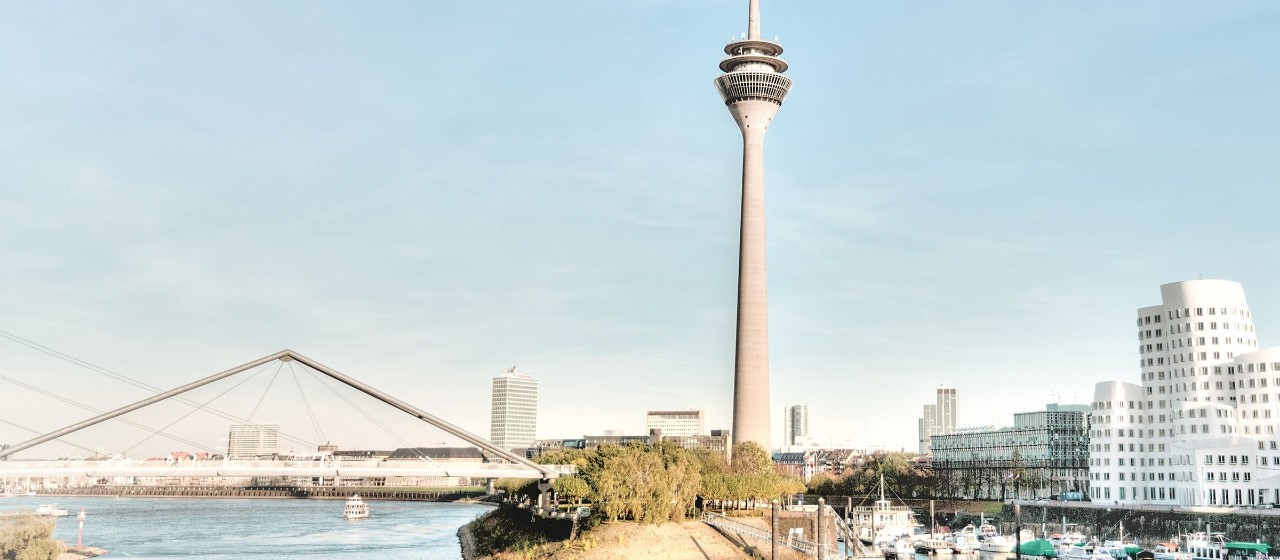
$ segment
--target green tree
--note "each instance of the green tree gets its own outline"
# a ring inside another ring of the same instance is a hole
[[[747,441],[736,444],[733,448],[732,458],[730,471],[736,474],[769,474],[777,471],[776,470],[770,456],[759,444],[751,441]]]
[[[0,558],[7,560],[55,560],[63,550],[63,545],[51,537],[55,525],[52,519],[39,518],[30,513],[16,516],[0,519]]]
[[[553,489],[559,494],[575,500],[576,504],[580,505],[583,500],[591,497],[591,489],[584,479],[577,476],[563,476],[556,478],[553,484]]]

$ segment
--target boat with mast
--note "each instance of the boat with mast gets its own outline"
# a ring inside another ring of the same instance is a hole
[[[901,537],[911,538],[915,533],[917,528],[922,526],[915,518],[915,513],[906,505],[894,505],[885,497],[885,481],[882,473],[879,480],[879,499],[871,506],[859,506],[851,509],[850,514],[851,523],[858,527],[858,538],[865,543],[881,549],[892,548],[894,543]]]

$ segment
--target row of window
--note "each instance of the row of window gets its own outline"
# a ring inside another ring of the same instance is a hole
[[[1247,318],[1251,318],[1251,312],[1245,309],[1227,308],[1210,308],[1198,307],[1194,308],[1195,316],[1202,316],[1206,315],[1241,316]],[[1171,320],[1192,316],[1192,308],[1181,308],[1167,311],[1167,318]],[[1141,317],[1137,321],[1138,327],[1146,324],[1157,323],[1161,323],[1161,315],[1154,315]]]
[[[1229,344],[1233,344],[1233,339],[1229,337],[1189,337],[1174,339],[1169,341],[1168,349],[1181,348],[1191,346],[1199,346]],[[1139,343],[1139,350],[1140,354],[1155,352],[1162,352],[1165,350],[1164,343],[1147,343],[1146,345]],[[1241,345],[1254,343],[1252,339],[1238,338],[1234,338],[1234,344]],[[1265,371],[1265,363],[1264,368],[1260,371]]]
[[[1235,352],[1220,352],[1216,351],[1211,353],[1207,352],[1199,352],[1198,361],[1207,361],[1211,354],[1213,360],[1233,359],[1235,356]],[[1196,353],[1192,352],[1182,353],[1174,354],[1169,357],[1169,364],[1180,363],[1184,363],[1190,361],[1197,361]],[[1165,357],[1158,357],[1156,358],[1140,358],[1139,363],[1140,367],[1148,367],[1156,365],[1165,365]],[[1251,346],[1255,346],[1255,341],[1242,339],[1237,339],[1245,341],[1241,343]]]
[[[1189,368],[1176,368],[1168,372],[1168,378],[1196,376],[1196,369],[1194,366]],[[1148,371],[1143,374],[1143,380],[1146,381],[1158,379],[1162,380],[1165,379],[1165,371]],[[1225,366],[1225,371],[1227,375],[1235,375],[1236,371],[1236,366]],[[1214,366],[1213,371],[1213,375],[1222,375],[1224,371],[1224,366]],[[1201,366],[1199,375],[1205,376],[1209,375],[1209,370],[1208,366]],[[1280,371],[1280,363],[1276,363],[1275,371]],[[1280,378],[1276,378],[1276,385],[1280,387]],[[1244,373],[1242,365],[1240,373]],[[1266,386],[1264,381],[1263,387]]]

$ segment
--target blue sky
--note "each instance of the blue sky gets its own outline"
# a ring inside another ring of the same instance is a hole
[[[731,402],[740,145],[737,130],[711,85],[725,40],[746,29],[745,0],[516,3],[5,3],[0,6],[0,328],[160,387],[169,387],[289,347],[486,435],[490,378],[514,363],[543,383],[539,437],[573,437],[615,428],[639,433],[645,409],[704,408],[711,427],[729,427]],[[767,183],[774,424],[784,404],[808,402],[817,436],[858,444],[913,448],[917,418],[938,382],[959,388],[961,424],[1002,423],[1052,400],[1089,402],[1095,381],[1137,379],[1134,309],[1158,303],[1160,284],[1204,276],[1244,283],[1262,346],[1280,344],[1275,188],[1280,172],[1280,6],[1274,3],[1112,2],[766,2],[763,34],[781,38],[796,84],[767,138]],[[146,393],[0,339],[3,374],[110,408]],[[0,385],[0,418],[50,430],[87,414],[10,385]],[[332,419],[325,436],[348,446],[390,446],[357,423]],[[118,449],[137,443],[126,429],[103,429],[79,440]],[[291,429],[301,405],[283,393],[269,410]],[[226,422],[190,420],[192,437],[215,438]],[[405,424],[406,441],[433,442],[438,437]],[[28,434],[0,424],[0,442],[24,439]],[[176,408],[145,418],[161,426],[182,413]],[[266,390],[246,383],[245,409]]]

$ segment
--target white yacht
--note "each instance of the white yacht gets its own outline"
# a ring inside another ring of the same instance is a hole
[[[69,514],[68,510],[60,507],[56,504],[45,504],[37,507],[35,514],[39,516],[58,517],[68,516]]]
[[[910,539],[906,537],[902,537],[897,540],[889,547],[883,548],[886,557],[892,557],[901,560],[910,560],[914,559],[915,553],[915,548]]]
[[[345,506],[343,514],[343,519],[359,519],[368,518],[370,514],[368,504],[363,501],[358,494],[355,494],[347,500]]]
[[[916,543],[915,550],[918,554],[937,555],[949,555],[954,553],[949,540],[942,538],[935,537],[933,538],[926,538]]]
[[[951,535],[949,539],[952,544],[953,551],[958,554],[969,554],[979,552],[980,542],[977,530],[971,523],[959,531]]]
[[[998,553],[1010,553],[1013,551],[1014,543],[1009,537],[997,534],[985,536],[979,547],[979,552]]]

